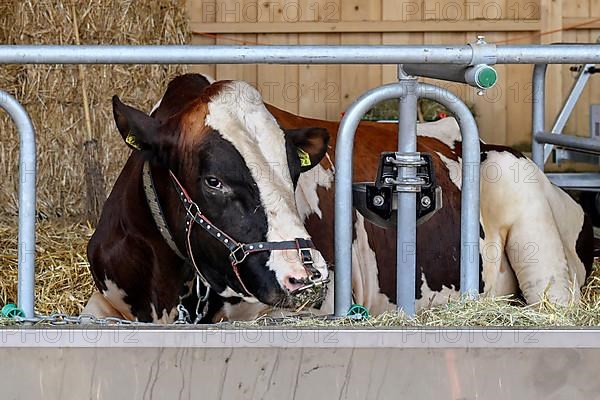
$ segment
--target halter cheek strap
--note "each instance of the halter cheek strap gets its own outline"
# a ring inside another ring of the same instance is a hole
[[[311,239],[298,238],[287,241],[242,243],[235,240],[213,224],[200,210],[198,205],[192,199],[172,171],[168,171],[179,197],[186,211],[186,244],[188,256],[200,276],[202,275],[195,262],[190,241],[192,227],[197,224],[229,250],[229,260],[232,268],[241,286],[248,296],[254,297],[247,288],[241,278],[238,267],[251,254],[266,251],[296,250],[311,282],[300,289],[296,289],[294,293],[316,285],[326,284],[328,280],[321,279],[321,273],[315,268],[311,250],[315,248]]]

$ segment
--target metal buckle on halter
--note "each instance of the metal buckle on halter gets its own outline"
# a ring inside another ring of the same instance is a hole
[[[198,215],[201,214],[199,207],[197,204],[197,203],[191,201],[190,200],[189,205],[186,209],[187,214],[192,218],[194,218]],[[195,213],[192,213],[192,209],[196,210],[195,211]]]
[[[231,251],[229,257],[233,266],[239,264],[244,261],[248,254],[245,250],[243,245],[239,245],[238,247]],[[241,257],[238,257],[238,252],[242,251],[242,253]]]
[[[298,251],[299,256],[301,261],[304,265],[313,264],[314,262],[312,258],[311,248],[299,248]]]

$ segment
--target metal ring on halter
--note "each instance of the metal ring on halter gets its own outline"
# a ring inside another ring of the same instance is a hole
[[[240,245],[232,251],[230,253],[229,257],[231,261],[232,265],[236,265],[242,263],[246,258],[248,254],[249,253],[245,250],[243,245]],[[242,252],[242,256],[238,258],[237,254],[240,250]]]
[[[194,202],[189,202],[189,206],[185,208],[187,213],[191,218],[194,218],[199,215],[201,215],[201,213],[198,205]],[[195,213],[193,213],[191,212],[192,208],[195,208]]]

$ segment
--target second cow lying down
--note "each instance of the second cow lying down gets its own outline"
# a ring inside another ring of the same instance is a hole
[[[211,289],[207,301],[200,304],[201,322],[254,318],[277,307],[288,309],[312,307],[315,312],[331,313],[333,256],[333,160],[338,123],[298,117],[264,103],[256,89],[242,81],[212,81],[198,74],[178,76],[170,83],[158,108],[149,116],[114,99],[114,116],[120,133],[133,150],[104,207],[103,213],[88,247],[88,255],[97,290],[83,312],[150,322],[173,322],[180,302],[194,314],[197,298],[193,289],[196,275]],[[530,160],[507,147],[481,144],[481,292],[490,295],[521,295],[527,303],[537,303],[544,294],[559,304],[576,299],[593,262],[593,231],[580,206],[560,189],[552,185]],[[443,191],[443,207],[417,230],[417,309],[441,303],[459,295],[461,155],[460,133],[454,118],[418,125],[418,151],[431,154],[438,184]],[[373,315],[395,308],[395,231],[381,229],[357,213],[354,222],[353,261],[353,301],[367,307]],[[395,148],[395,125],[363,122],[358,129],[355,146],[354,181],[373,181],[380,153]]]

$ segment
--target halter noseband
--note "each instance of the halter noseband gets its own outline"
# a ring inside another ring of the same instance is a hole
[[[291,293],[294,294],[314,286],[326,284],[328,280],[321,279],[321,274],[314,266],[311,250],[315,248],[313,243],[310,239],[298,238],[289,241],[242,243],[235,240],[213,224],[200,210],[199,206],[193,201],[186,190],[170,169],[169,172],[171,180],[186,211],[186,249],[188,258],[207,287],[209,286],[207,281],[203,276],[195,261],[191,244],[191,233],[193,226],[197,224],[229,250],[229,260],[233,270],[241,286],[248,296],[254,297],[246,287],[241,278],[238,267],[246,258],[250,254],[266,251],[296,250],[308,275],[309,283]]]

